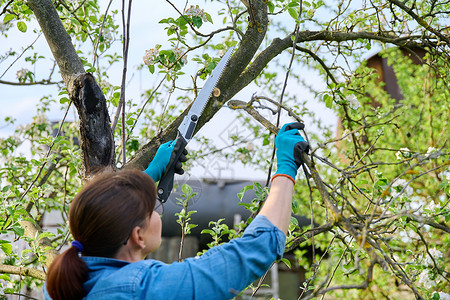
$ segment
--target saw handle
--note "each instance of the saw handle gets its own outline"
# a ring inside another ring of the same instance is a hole
[[[174,176],[176,172],[176,166],[180,159],[187,144],[187,142],[182,135],[178,132],[175,145],[173,150],[171,156],[170,160],[162,177],[158,184],[157,191],[157,196],[160,201],[164,203],[166,202],[173,188]]]

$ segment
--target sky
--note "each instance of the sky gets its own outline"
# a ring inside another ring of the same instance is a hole
[[[163,24],[157,24],[162,16],[172,16],[176,17],[176,13],[166,1],[158,0],[150,1],[133,1],[129,61],[128,65],[130,70],[141,63],[145,50],[152,48],[157,44],[167,43],[167,39]],[[0,138],[9,135],[13,130],[12,126],[5,126],[4,117],[10,116],[16,119],[18,124],[25,124],[31,122],[36,110],[36,105],[41,97],[52,94],[57,95],[55,86],[15,86],[2,84],[0,88],[1,95],[0,102]],[[194,165],[192,176],[203,176],[238,179],[251,177],[256,180],[266,179],[266,173],[245,167],[238,163],[230,165],[224,162],[212,161],[206,168]],[[236,130],[240,126],[234,122],[237,112],[224,108],[198,133],[214,140],[219,148],[225,145],[222,137],[226,136],[232,130]],[[14,28],[8,32],[9,37],[0,36],[0,55],[10,49],[16,50],[27,47],[39,34],[31,29],[37,27],[36,23],[28,24],[28,31],[23,33]],[[141,72],[132,77],[128,72],[127,98],[134,98],[137,104],[141,102],[140,94],[143,89],[153,86],[162,78],[157,75],[152,75],[148,72]],[[321,103],[304,91],[297,91],[296,87],[288,84],[288,90],[299,93],[298,97],[302,100],[307,99],[307,107],[316,112],[325,124],[333,126],[337,123],[337,117]],[[0,64],[0,79],[7,81],[17,81],[16,74],[19,69],[30,67],[23,59],[31,52],[27,52],[10,67],[13,59],[6,60]],[[254,93],[260,94],[259,88],[254,85],[249,85],[232,99],[248,101]],[[34,50],[47,57],[51,57],[51,53],[43,35],[41,35],[34,44]],[[325,86],[318,76],[309,70],[302,70],[301,75],[318,88]],[[37,65],[37,78],[48,76],[52,63],[48,60]],[[110,70],[111,80],[114,85],[120,85],[121,79],[121,65],[119,64]],[[57,121],[62,118],[63,113],[54,104],[47,114],[50,120]],[[209,1],[206,5],[201,1],[205,8],[212,16],[215,9]],[[67,119],[71,121],[77,119],[77,114],[73,109],[69,114]],[[112,8],[120,10],[120,2],[115,1]],[[202,146],[191,143],[189,147],[195,149]],[[289,122],[293,120],[284,115],[283,122]],[[106,1],[102,1],[102,12],[106,7]],[[202,31],[208,32],[208,28],[202,27]],[[120,43],[116,43],[116,47],[121,47]],[[282,79],[286,74],[280,73]],[[304,123],[308,124],[307,116]],[[193,62],[191,67],[196,67]]]

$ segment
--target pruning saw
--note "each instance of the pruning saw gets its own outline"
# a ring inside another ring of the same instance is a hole
[[[234,50],[234,47],[230,47],[223,57],[221,59],[215,68],[189,109],[189,111],[178,128],[176,142],[168,165],[157,187],[157,194],[158,198],[162,203],[166,202],[173,188],[173,184],[175,172],[175,167],[186,146],[193,136],[196,125],[208,101],[210,96],[218,81],[226,65]]]

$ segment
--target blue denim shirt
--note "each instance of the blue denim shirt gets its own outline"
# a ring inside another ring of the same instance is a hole
[[[260,215],[255,218],[245,231],[242,237],[212,248],[199,257],[189,258],[182,262],[178,263],[167,264],[151,259],[132,263],[114,259],[99,257],[82,257],[89,269],[89,278],[84,285],[87,295],[84,299],[166,299],[229,299],[234,297],[247,286],[266,272],[274,260],[280,258],[283,254],[286,238],[284,234],[265,217]],[[45,290],[46,299],[51,299],[48,295]]]

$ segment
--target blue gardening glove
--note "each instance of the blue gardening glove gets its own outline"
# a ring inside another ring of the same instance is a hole
[[[302,152],[308,153],[309,149],[309,145],[299,133],[299,130],[304,129],[304,124],[298,122],[296,123],[289,123],[284,125],[279,131],[275,139],[275,143],[277,160],[277,171],[274,175],[281,174],[287,175],[295,180],[298,169],[302,163]]]
[[[148,174],[155,182],[159,181],[164,173],[166,168],[170,161],[172,153],[176,143],[176,140],[173,140],[160,145],[155,156],[148,166],[144,173]],[[180,174],[180,175],[184,173],[181,163],[186,161],[187,159],[186,157],[187,151],[185,148],[179,160],[176,164],[175,169],[175,173]]]

